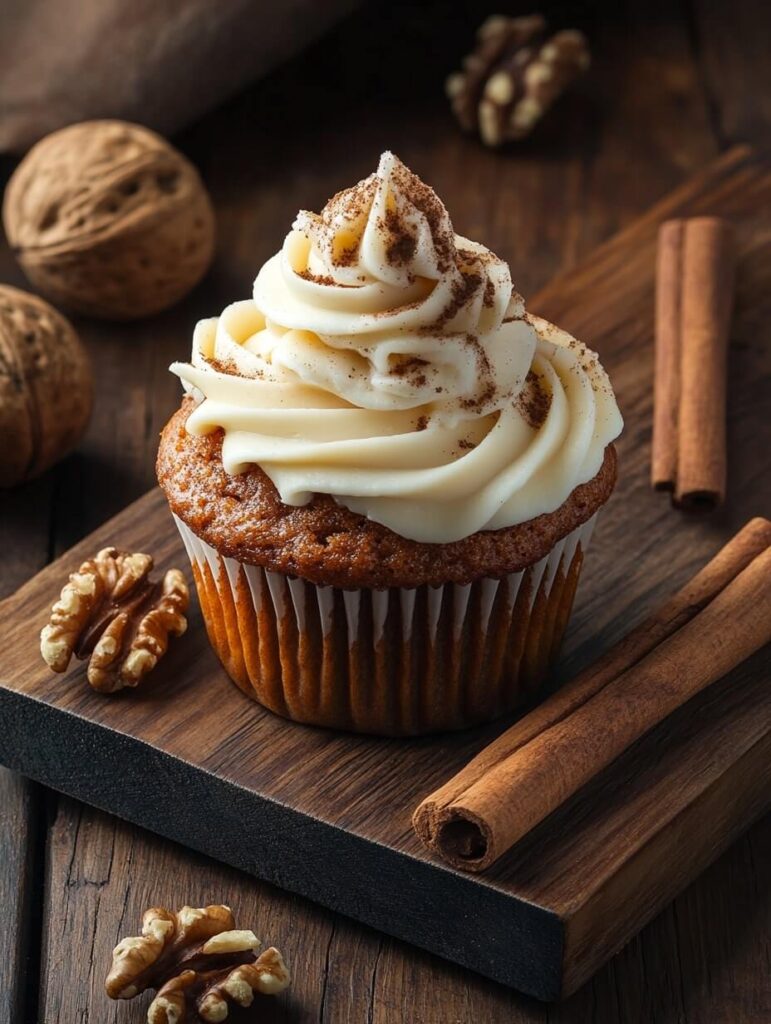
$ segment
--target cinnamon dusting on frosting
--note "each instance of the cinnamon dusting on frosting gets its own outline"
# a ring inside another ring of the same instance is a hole
[[[467,333],[466,341],[469,348],[474,352],[477,368],[477,378],[479,382],[479,392],[473,397],[461,399],[461,406],[466,410],[480,413],[493,402],[498,389],[494,374],[487,354],[476,337]]]
[[[338,284],[331,275],[320,275],[314,274],[306,268],[306,269],[300,272],[299,276],[305,280],[319,285],[328,286],[335,286]]]
[[[302,506],[322,493],[411,540],[448,544],[478,531],[503,529],[557,507],[577,485],[599,471],[605,447],[619,433],[621,420],[604,373],[592,353],[557,328],[526,313],[522,297],[513,291],[508,266],[485,247],[455,234],[447,211],[435,194],[390,153],[384,153],[375,174],[333,197],[319,214],[301,210],[280,251],[259,271],[252,300],[234,303],[216,320],[202,321],[196,329],[192,364],[175,364],[174,368],[198,401],[186,421],[191,434],[222,430],[222,463],[228,474],[238,475],[256,464],[271,479],[284,505]]]
[[[387,210],[385,220],[385,227],[391,236],[386,249],[386,260],[393,266],[406,264],[413,258],[417,244],[416,237],[402,223],[394,210]]]
[[[480,286],[482,281],[481,275],[477,273],[470,273],[453,282],[452,289],[452,295],[450,303],[442,310],[433,326],[441,327],[453,319],[468,302]]]
[[[544,387],[539,375],[531,369],[527,375],[524,386],[515,399],[515,406],[530,426],[536,429],[542,426],[548,414],[552,399],[551,395]]]
[[[214,371],[232,376],[243,376],[236,363],[232,358],[220,358],[212,357],[207,359],[207,363]],[[260,370],[259,376],[264,376]]]

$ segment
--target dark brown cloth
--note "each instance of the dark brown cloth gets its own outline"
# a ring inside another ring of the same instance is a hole
[[[294,54],[356,6],[359,0],[164,0],[4,0],[0,8],[0,152],[22,152],[48,132],[78,120],[107,117],[137,121],[170,135]]]

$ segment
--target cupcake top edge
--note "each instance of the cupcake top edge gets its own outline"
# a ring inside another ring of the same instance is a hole
[[[201,321],[194,332],[192,360],[171,367],[197,402],[185,425],[193,436],[223,430],[222,464],[232,476],[258,465],[274,484],[284,505],[301,506],[319,493],[413,541],[448,544],[481,531],[510,527],[558,509],[576,487],[593,478],[602,466],[605,450],[621,431],[622,421],[609,381],[595,354],[565,332],[528,313],[512,285],[508,265],[483,246],[455,234],[447,210],[437,195],[390,152],[385,152],[373,175],[334,196],[319,214],[301,210],[281,248],[258,272],[252,298],[229,305],[218,318]]]

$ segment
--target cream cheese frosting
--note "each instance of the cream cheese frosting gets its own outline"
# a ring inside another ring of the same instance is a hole
[[[375,174],[332,198],[319,215],[301,210],[280,251],[259,270],[252,299],[233,303],[217,318],[200,321],[194,332],[192,360],[171,367],[198,402],[185,424],[192,435],[223,429],[222,460],[227,473],[238,474],[257,464],[271,479],[285,505],[303,505],[318,492],[412,540],[445,544],[481,531],[509,527],[557,509],[576,487],[598,474],[606,446],[618,436],[623,424],[609,381],[595,354],[565,332],[526,312],[521,297],[513,291],[508,265],[483,246],[455,234],[446,210],[438,197],[391,153],[384,153]]]

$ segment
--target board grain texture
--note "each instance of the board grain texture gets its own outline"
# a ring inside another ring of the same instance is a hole
[[[418,800],[466,762],[500,727],[416,741],[392,741],[344,735],[288,724],[245,699],[226,677],[210,651],[197,614],[144,691],[108,700],[88,690],[82,667],[53,678],[39,660],[32,624],[41,625],[66,572],[108,542],[157,554],[160,568],[185,560],[161,494],[154,490],[36,576],[1,607],[0,648],[9,652],[0,670],[1,757],[5,763],[40,781],[544,1000],[570,994],[764,810],[768,802],[771,755],[771,695],[768,690],[769,651],[762,652],[664,723],[530,834],[484,876],[463,875],[431,860],[410,831],[410,815]],[[611,642],[701,563],[747,518],[768,506],[771,429],[763,407],[771,369],[763,325],[771,315],[769,240],[771,228],[771,169],[749,150],[737,148],[533,299],[530,307],[592,342],[610,372],[628,425],[620,446],[621,478],[590,552],[562,672],[578,666]],[[654,254],[657,225],[668,216],[725,215],[736,225],[739,242],[738,297],[732,333],[729,500],[719,522],[694,525],[648,489],[650,370],[640,365],[650,354]]]

